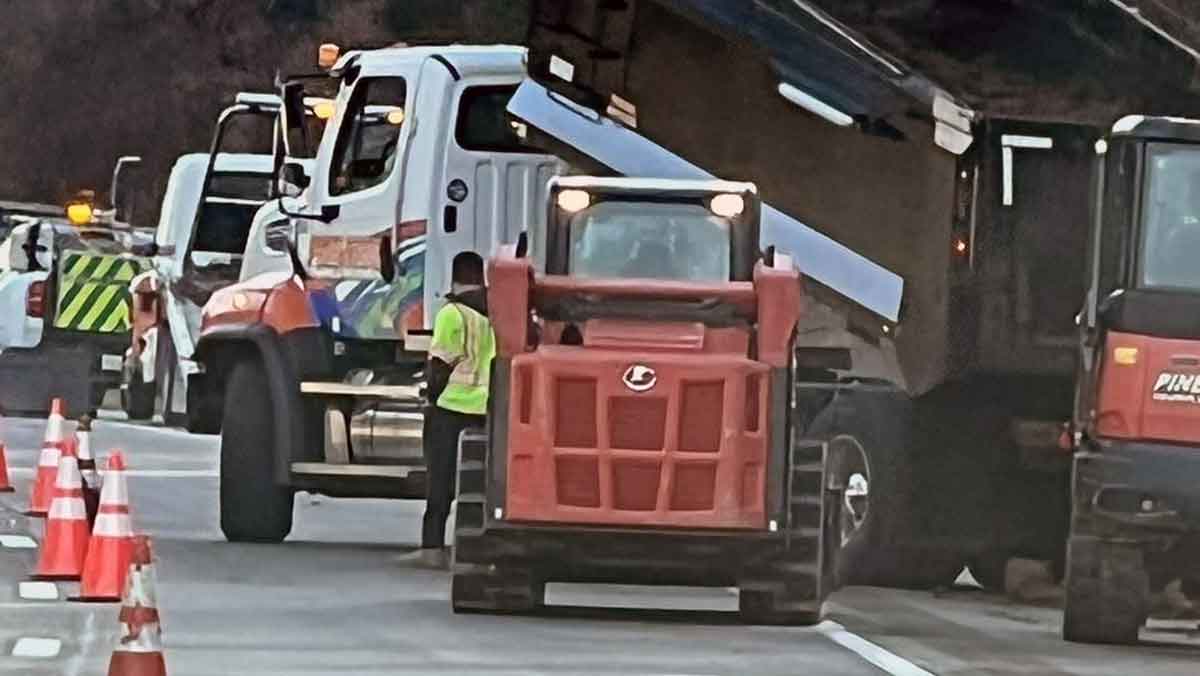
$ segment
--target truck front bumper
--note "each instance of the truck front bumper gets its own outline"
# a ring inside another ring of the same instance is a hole
[[[1098,536],[1115,536],[1161,533],[1166,534],[1200,534],[1200,448],[1157,443],[1104,440],[1092,443],[1075,455],[1074,502],[1078,522],[1081,515]]]
[[[52,398],[63,398],[69,416],[92,412],[98,408],[106,391],[121,386],[123,356],[130,340],[127,334],[72,334],[46,335],[38,347],[29,349],[11,348],[0,353],[0,406],[6,414],[39,416],[48,413]]]

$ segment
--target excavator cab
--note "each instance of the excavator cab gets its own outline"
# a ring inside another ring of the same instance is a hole
[[[1200,121],[1132,116],[1118,121],[1108,137],[1096,142],[1097,164],[1087,298],[1079,318],[1080,361],[1074,429],[1073,514],[1068,548],[1067,587],[1064,638],[1077,642],[1133,643],[1148,612],[1149,592],[1179,578],[1187,588],[1197,584],[1200,554],[1200,267],[1195,263],[1200,256]]]
[[[753,622],[808,623],[817,621],[831,582],[828,563],[835,549],[825,537],[841,503],[825,488],[824,445],[800,440],[792,426],[793,344],[801,309],[800,274],[788,256],[759,250],[760,203],[754,185],[722,181],[576,177],[551,178],[547,224],[489,262],[489,309],[497,339],[487,432],[462,437],[453,595],[455,610],[528,610],[540,605],[546,581],[739,586],[742,614]]]

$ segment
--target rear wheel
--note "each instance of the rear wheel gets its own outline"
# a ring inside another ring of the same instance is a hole
[[[831,402],[813,421],[807,435],[827,442],[830,468],[834,483],[845,490],[849,504],[845,505],[841,524],[842,550],[837,558],[837,579],[844,584],[926,589],[951,584],[964,565],[966,554],[953,549],[905,543],[913,531],[911,503],[912,484],[905,461],[905,435],[903,429],[908,414],[888,396],[874,393],[848,391]],[[869,499],[856,496],[850,485],[855,474],[863,478],[869,489]]]
[[[1149,582],[1141,549],[1137,545],[1109,543],[1093,537],[1072,536],[1068,544],[1065,606],[1062,636],[1068,641],[1084,643],[1119,644],[1137,643],[1138,633],[1146,618],[1149,592]]]
[[[290,488],[278,486],[273,477],[275,438],[272,422],[274,418],[266,373],[262,363],[254,358],[236,363],[227,382],[222,433],[220,479],[220,518],[222,531],[230,542],[281,542],[291,530],[293,513],[293,492]]]
[[[155,399],[155,384],[144,382],[140,366],[132,366],[125,369],[123,386],[121,390],[122,408],[130,420],[149,420],[153,415]]]

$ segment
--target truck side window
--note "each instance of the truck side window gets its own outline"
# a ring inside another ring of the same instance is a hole
[[[384,182],[391,172],[397,159],[402,127],[406,114],[406,84],[403,78],[398,77],[362,78],[351,97],[335,146],[329,190],[331,195],[342,195],[366,189]]]
[[[457,144],[465,150],[491,152],[524,153],[537,152],[523,143],[517,130],[519,124],[509,119],[506,110],[509,101],[516,92],[517,85],[505,86],[476,86],[465,89],[460,100],[455,131]]]

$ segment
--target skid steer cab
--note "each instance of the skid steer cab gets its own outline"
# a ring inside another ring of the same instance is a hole
[[[1180,579],[1186,591],[1200,589],[1200,265],[1200,120],[1132,116],[1117,122],[1108,137],[1097,142],[1096,186],[1089,257],[1089,292],[1079,318],[1081,355],[1074,429],[1073,510],[1067,556],[1066,597],[1063,633],[1066,640],[1105,643],[1134,643],[1148,612],[1150,593]]]
[[[831,573],[840,498],[825,486],[824,445],[796,438],[792,418],[793,346],[802,298],[800,275],[789,257],[759,250],[759,197],[749,183],[619,178],[564,177],[550,180],[548,225],[490,259],[489,306],[497,341],[487,430],[463,435],[460,446],[452,599],[454,610],[529,611],[541,605],[546,581],[738,586],[741,614],[751,622],[808,624],[817,621],[833,581]]]

